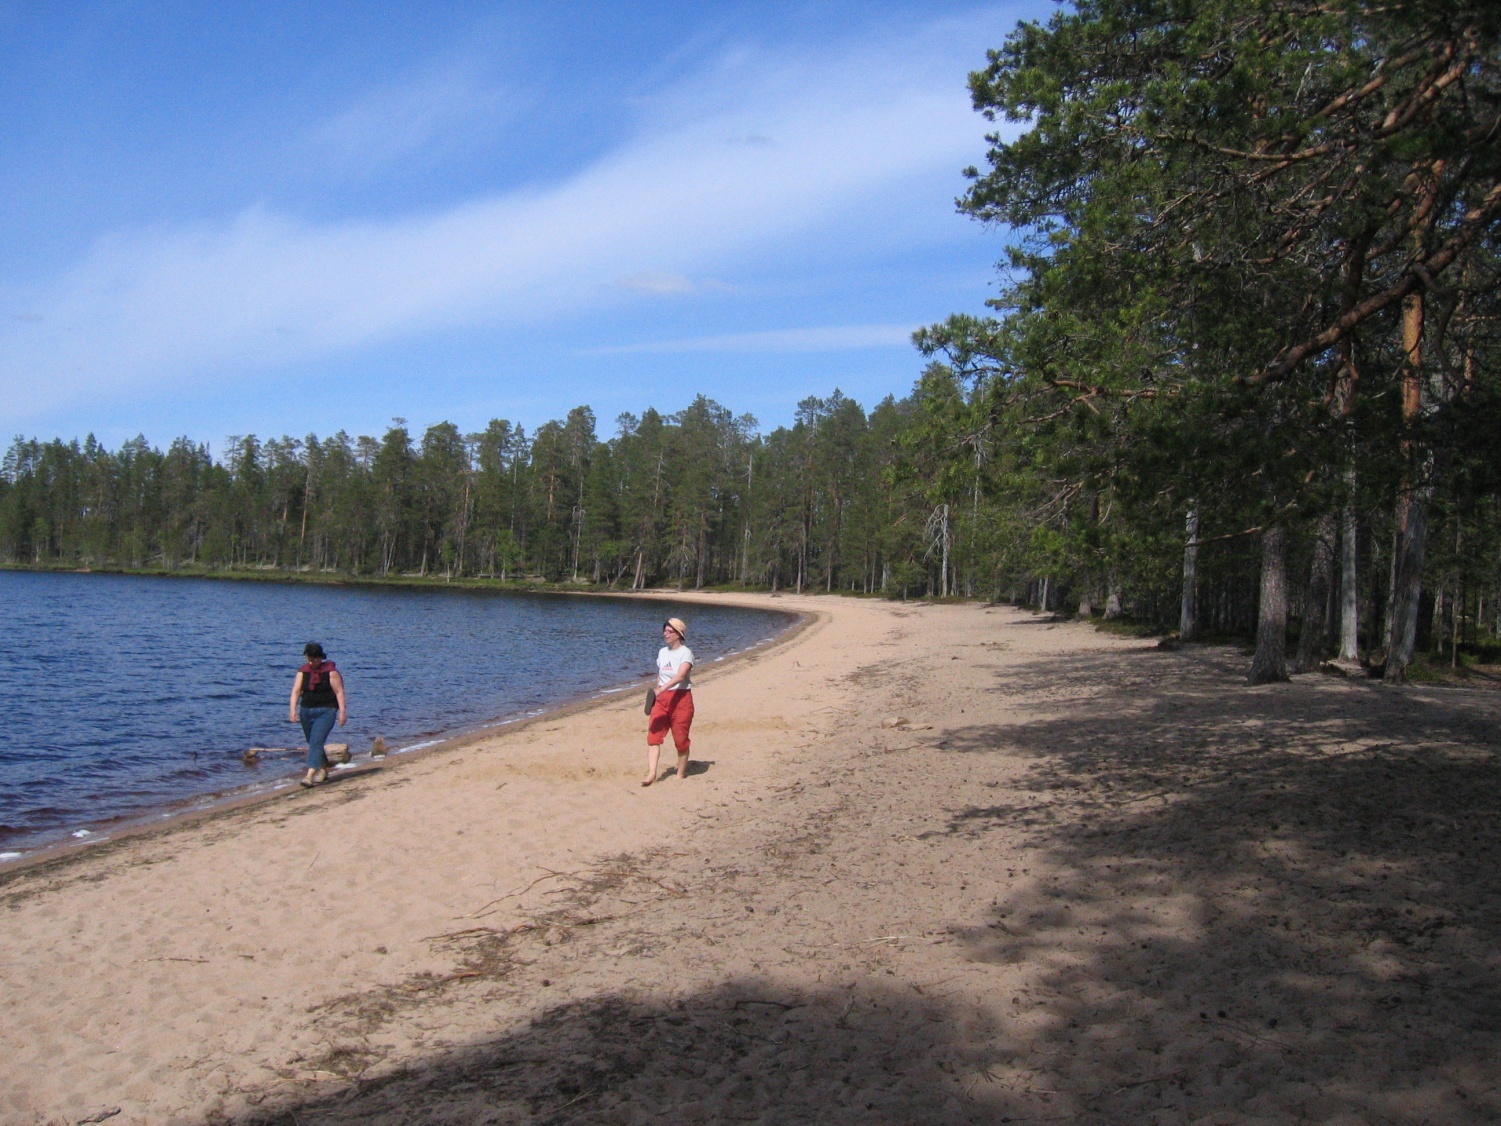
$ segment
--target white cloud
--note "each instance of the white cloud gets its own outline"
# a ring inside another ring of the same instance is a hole
[[[642,271],[619,279],[614,283],[621,288],[646,293],[664,295],[690,294],[698,292],[699,287],[690,279],[680,274],[657,271]]]
[[[256,206],[221,222],[114,234],[48,285],[9,294],[10,315],[0,320],[0,387],[15,417],[194,379],[226,379],[441,329],[475,325],[518,326],[695,286],[692,278],[808,244],[811,236],[919,177],[956,169],[976,156],[982,127],[968,107],[961,76],[989,27],[956,27],[792,64],[743,52],[680,84],[648,105],[639,134],[565,182],[478,199],[442,212],[386,221],[313,223]],[[869,333],[871,326],[709,338],[785,348],[814,346],[819,333]],[[366,126],[351,118],[345,125],[355,144]],[[861,231],[854,238],[878,242],[879,231]]]
[[[867,324],[860,325],[827,326],[716,335],[673,340],[600,347],[581,350],[582,355],[718,353],[758,353],[767,352],[790,353],[820,352],[910,345],[915,325]]]

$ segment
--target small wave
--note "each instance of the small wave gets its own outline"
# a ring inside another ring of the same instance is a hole
[[[27,817],[34,822],[44,822],[49,819],[54,821],[83,820],[85,816],[82,811],[70,806],[61,806],[48,805],[34,807],[24,811]]]
[[[16,851],[9,851],[5,852],[0,852],[0,861],[5,861],[17,859],[23,856],[24,853]]]

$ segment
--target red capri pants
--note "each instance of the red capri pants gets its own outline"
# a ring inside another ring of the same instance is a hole
[[[667,731],[671,729],[676,750],[680,755],[688,753],[690,746],[689,732],[694,714],[694,707],[691,690],[676,689],[658,693],[650,716],[647,740],[648,746],[659,746],[664,743]]]

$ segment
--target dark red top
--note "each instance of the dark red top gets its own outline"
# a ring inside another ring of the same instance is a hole
[[[300,702],[303,707],[338,707],[338,701],[332,686],[330,674],[336,670],[335,662],[326,660],[314,663],[306,663],[299,670],[303,677],[302,690]]]

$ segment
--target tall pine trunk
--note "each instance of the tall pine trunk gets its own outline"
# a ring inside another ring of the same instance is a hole
[[[1123,606],[1122,593],[1118,575],[1113,569],[1108,573],[1107,584],[1107,591],[1104,618],[1110,620],[1121,617],[1123,613]]]
[[[1317,668],[1328,655],[1330,647],[1329,597],[1333,579],[1337,523],[1334,515],[1330,513],[1321,517],[1316,529],[1309,579],[1304,600],[1304,613],[1296,662],[1296,671],[1305,672]]]
[[[1179,631],[1179,640],[1186,642],[1195,640],[1198,633],[1197,578],[1199,515],[1196,505],[1188,510],[1185,524],[1186,540],[1183,557],[1183,568]]]
[[[1394,568],[1393,601],[1384,680],[1390,683],[1403,683],[1406,670],[1413,660],[1417,639],[1428,526],[1428,506],[1431,490],[1426,487],[1412,487],[1404,494],[1398,516],[1399,522]]]
[[[1353,498],[1354,480],[1354,469],[1347,470],[1346,478],[1352,497],[1345,502],[1342,514],[1341,542],[1340,629],[1339,660],[1345,662],[1358,662],[1357,520]]]
[[[1262,535],[1262,562],[1256,650],[1248,680],[1254,685],[1289,679],[1286,664],[1286,632],[1289,609],[1285,557],[1286,529],[1278,523],[1266,528]]]
[[[1428,525],[1428,507],[1432,489],[1422,482],[1421,453],[1415,440],[1410,435],[1403,441],[1404,477],[1398,503],[1392,602],[1384,679],[1390,683],[1402,683],[1415,650]],[[1404,357],[1403,396],[1403,422],[1411,429],[1421,418],[1423,404],[1422,371],[1422,339],[1424,324],[1423,294],[1414,292],[1403,301],[1402,330]]]

